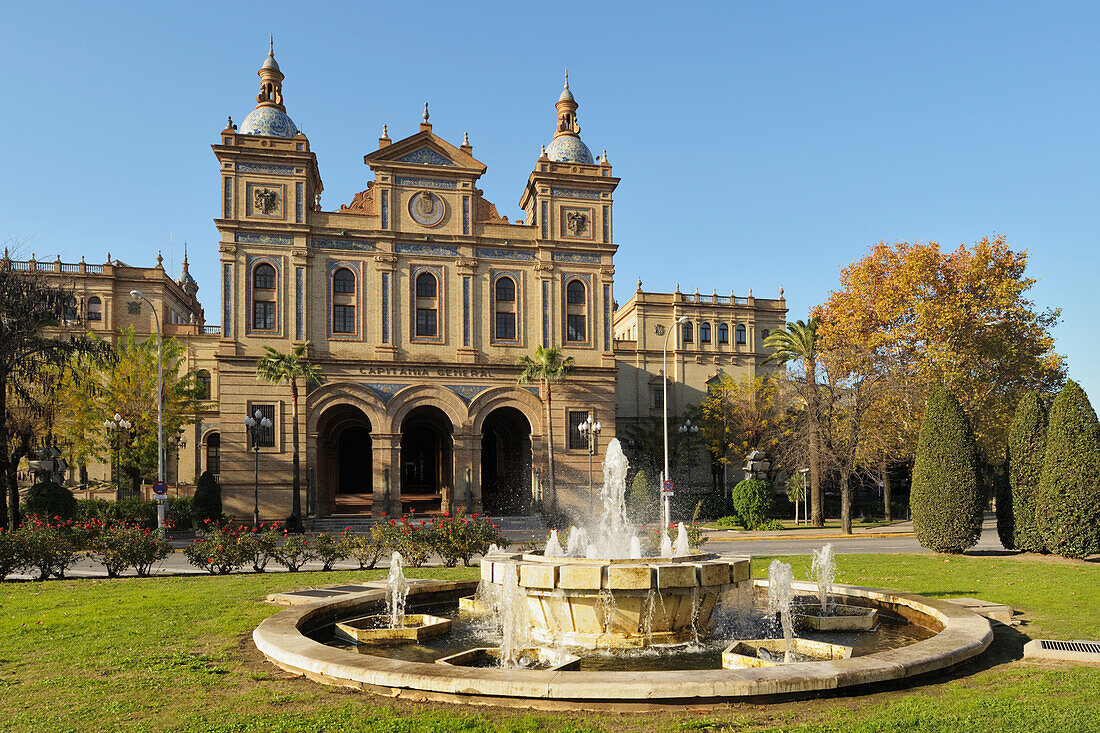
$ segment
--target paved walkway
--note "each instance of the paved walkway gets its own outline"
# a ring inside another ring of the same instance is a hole
[[[722,530],[707,530],[706,550],[719,553],[757,555],[805,555],[830,541],[840,554],[923,553],[929,552],[916,541],[911,522],[899,522],[888,526],[878,527],[853,527],[853,535],[845,535],[838,530],[814,528],[791,529],[778,532],[741,532]],[[190,537],[177,537],[171,543],[178,549],[153,572],[158,575],[206,575],[205,571],[193,568],[179,549],[191,543]],[[994,514],[987,514],[983,523],[983,532],[978,544],[968,552],[977,554],[1004,553],[996,532],[996,520]],[[66,577],[106,577],[106,572],[101,564],[84,559],[70,568]],[[522,543],[531,540],[541,541],[545,534],[541,531],[513,530],[504,533],[511,542]],[[336,564],[336,569],[356,569],[359,565],[351,560]],[[273,563],[268,566],[268,572],[285,572],[284,568]],[[303,570],[321,570],[321,563],[308,563]],[[28,574],[16,575],[8,578],[32,578]],[[383,568],[389,564],[384,560],[378,567]]]

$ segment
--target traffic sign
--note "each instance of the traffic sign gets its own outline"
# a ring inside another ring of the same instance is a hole
[[[673,481],[669,480],[662,481],[661,492],[662,497],[669,497],[673,496]]]
[[[167,494],[168,488],[167,484],[163,481],[156,481],[153,486],[153,492],[158,495],[163,495]]]

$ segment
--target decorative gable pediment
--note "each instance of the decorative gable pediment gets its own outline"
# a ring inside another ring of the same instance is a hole
[[[426,146],[395,159],[399,162],[455,167],[456,163],[432,149]]]

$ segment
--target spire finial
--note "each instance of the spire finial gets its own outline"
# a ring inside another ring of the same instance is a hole
[[[273,57],[273,34],[269,34],[269,55]]]
[[[158,268],[162,267],[163,259],[161,251],[158,250],[157,261],[157,266]]]
[[[468,146],[470,145],[468,137],[468,132],[464,132],[463,146],[464,145]]]
[[[425,102],[424,107],[422,118],[424,123],[428,123],[429,119],[428,102]]]
[[[637,290],[640,292],[642,288],[642,281],[641,277],[638,277],[637,282]]]
[[[383,126],[382,135],[383,139],[388,137],[388,129],[386,124],[384,122]]]
[[[185,240],[184,244],[184,248],[183,263],[184,269],[186,269],[188,265],[187,241]]]
[[[566,67],[565,72],[565,80],[564,87],[565,89],[569,89],[568,71]]]

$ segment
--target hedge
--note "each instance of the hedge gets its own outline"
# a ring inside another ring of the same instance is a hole
[[[976,448],[969,421],[954,395],[945,388],[937,387],[929,398],[919,435],[914,464],[910,500],[915,533],[921,545],[936,552],[960,553],[977,543],[981,533],[983,501],[980,489]]]
[[[1042,474],[1036,499],[1038,528],[1046,548],[1055,553],[1066,557],[1081,558],[1100,552],[1100,427],[1096,414],[1081,387],[1070,379],[1051,406]]]
[[[1031,390],[1019,401],[1008,436],[1010,497],[1013,526],[1013,539],[1015,548],[1027,552],[1042,552],[1046,549],[1039,531],[1036,516],[1036,498],[1042,474],[1046,443],[1047,418],[1046,411],[1037,392]]]

